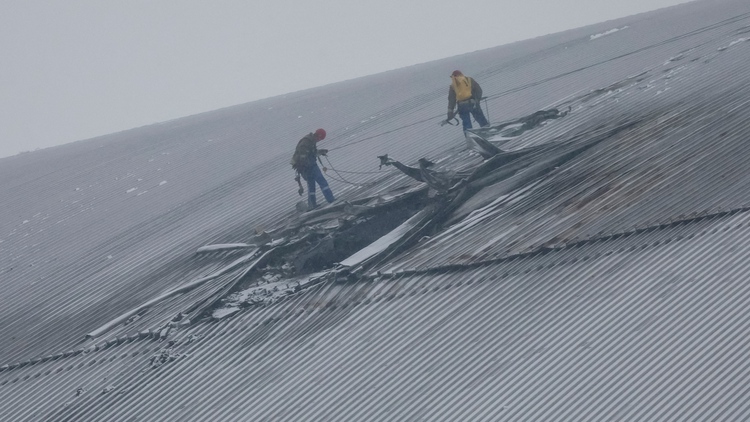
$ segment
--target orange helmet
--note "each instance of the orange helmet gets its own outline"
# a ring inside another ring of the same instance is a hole
[[[320,128],[321,129],[318,129],[314,132],[318,139],[318,141],[325,139],[326,135],[326,131],[324,129]]]

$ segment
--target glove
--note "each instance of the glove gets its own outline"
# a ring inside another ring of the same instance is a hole
[[[298,184],[299,186],[298,192],[299,196],[302,196],[304,192],[304,190],[300,181],[300,175],[301,174],[297,173],[294,179]]]
[[[449,111],[447,114],[447,116],[446,121],[450,121],[455,115],[456,114],[452,111]]]
[[[318,155],[326,156],[328,151],[327,149],[319,149],[318,151]]]

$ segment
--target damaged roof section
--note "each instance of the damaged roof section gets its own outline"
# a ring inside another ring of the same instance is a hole
[[[251,244],[220,244],[201,247],[196,251],[195,261],[214,265],[218,257],[226,263],[208,275],[192,280],[128,311],[87,334],[89,341],[85,347],[92,347],[110,339],[141,332],[160,332],[166,328],[184,326],[206,317],[220,319],[248,307],[266,306],[326,281],[336,274],[328,271],[356,251],[362,249],[420,211],[427,197],[427,188],[417,186],[409,189],[399,189],[384,195],[362,199],[288,217],[286,223],[270,230],[258,233]],[[150,317],[142,322],[136,322],[145,315]],[[227,261],[228,256],[237,256],[233,261]],[[196,296],[196,292],[203,292],[201,296]]]

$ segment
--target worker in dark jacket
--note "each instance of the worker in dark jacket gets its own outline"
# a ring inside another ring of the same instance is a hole
[[[300,176],[307,181],[308,189],[308,210],[314,209],[317,205],[316,200],[315,185],[318,184],[326,200],[330,203],[334,201],[334,197],[332,192],[316,161],[320,161],[319,155],[327,155],[327,150],[317,148],[317,142],[322,141],[326,136],[326,131],[322,129],[317,129],[314,133],[310,133],[300,140],[297,146],[291,162],[293,168],[297,173],[296,179],[299,183]],[[300,195],[302,192],[302,187],[300,182]]]
[[[454,108],[457,104],[457,111],[462,121],[464,130],[472,129],[471,115],[473,115],[478,124],[483,127],[489,125],[481,109],[480,102],[482,95],[482,90],[478,83],[472,78],[463,75],[461,71],[455,70],[451,75],[451,85],[449,89],[449,101],[447,119],[449,122],[455,115]]]

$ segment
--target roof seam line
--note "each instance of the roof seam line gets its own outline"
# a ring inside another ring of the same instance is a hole
[[[607,241],[622,237],[671,228],[685,224],[690,224],[702,221],[720,218],[750,211],[750,205],[726,210],[718,209],[714,212],[704,212],[703,214],[642,227],[635,227],[631,230],[603,235],[599,235],[563,244],[562,246],[541,246],[528,252],[519,253],[502,257],[463,264],[454,264],[411,270],[402,270],[391,273],[377,273],[368,275],[363,278],[371,280],[386,278],[390,279],[405,276],[439,273],[457,272],[469,269],[496,264],[517,259],[531,258],[551,252],[569,249],[584,245],[601,241]]]

